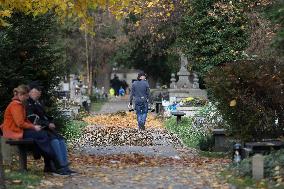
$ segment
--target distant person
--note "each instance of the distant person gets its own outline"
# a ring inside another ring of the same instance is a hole
[[[119,96],[124,96],[125,94],[125,89],[124,91],[123,87],[120,87],[119,92]]]
[[[148,105],[150,93],[150,88],[147,80],[146,79],[146,74],[143,72],[142,72],[138,74],[137,81],[135,81],[133,82],[131,91],[130,96],[129,108],[133,107],[132,106],[132,102],[134,99],[135,108],[137,116],[138,125],[138,129],[141,130],[145,130],[145,126],[148,110]]]
[[[110,88],[109,93],[111,97],[115,95],[115,90],[112,88]]]
[[[126,81],[124,80],[122,80],[121,83],[121,85],[125,92],[125,94],[128,88],[128,85]]]
[[[120,81],[118,76],[115,74],[113,79],[111,81],[111,88],[113,88],[115,92],[115,96],[118,96],[119,94],[119,90],[121,85],[121,81]]]

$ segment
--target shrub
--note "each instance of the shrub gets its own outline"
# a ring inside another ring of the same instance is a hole
[[[63,126],[61,133],[62,131],[63,136],[69,141],[71,141],[78,138],[82,135],[82,131],[87,125],[87,123],[82,121],[74,120],[70,121],[68,121],[65,126],[64,128]]]
[[[215,104],[211,102],[208,102],[206,105],[201,108],[195,116],[195,124],[201,124],[209,130],[210,128],[210,130],[214,128],[222,128],[226,127],[226,123],[227,124],[224,120],[220,112],[217,108]]]
[[[214,145],[214,137],[211,135],[207,135],[205,136],[200,138],[198,144],[199,149],[203,151],[213,151]]]
[[[253,140],[257,140],[265,138],[277,137],[283,134],[284,113],[283,83],[284,77],[284,67],[283,63],[278,63],[274,61],[250,60],[229,63],[223,66],[212,69],[208,74],[205,80],[211,99],[216,102],[216,106],[221,113],[223,118],[228,124],[227,129],[232,135],[244,141]]]
[[[182,140],[183,144],[189,147],[198,148],[199,148],[199,144],[205,144],[205,142],[201,143],[203,142],[200,143],[200,141],[206,141],[206,139],[208,135],[208,130],[205,129],[201,126],[203,125],[194,125],[193,122],[192,118],[184,117],[179,124],[178,126],[175,118],[171,118],[166,121],[165,125],[168,130],[173,133],[177,134],[180,139]],[[205,145],[201,146],[204,147],[204,146]],[[208,150],[208,145],[207,148]]]
[[[46,106],[53,106],[51,97],[55,87],[59,84],[60,78],[64,75],[65,66],[63,48],[62,34],[56,21],[56,18],[53,14],[49,13],[39,16],[27,15],[20,13],[14,13],[8,20],[9,26],[0,29],[0,69],[3,74],[0,75],[0,99],[1,97],[0,106],[1,116],[3,115],[3,111],[10,101],[13,94],[12,91],[18,84],[28,84],[30,81],[39,80],[44,88],[42,98],[44,101]]]

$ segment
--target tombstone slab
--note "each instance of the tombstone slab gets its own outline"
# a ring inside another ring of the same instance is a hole
[[[253,177],[255,180],[259,180],[263,179],[264,175],[264,159],[263,155],[259,154],[257,154],[253,156],[252,163],[252,173]]]

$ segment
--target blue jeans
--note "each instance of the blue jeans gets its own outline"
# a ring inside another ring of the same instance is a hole
[[[50,144],[50,140],[48,135],[46,131],[42,130],[43,131],[37,131],[29,129],[25,129],[24,131],[23,138],[26,139],[34,139],[35,141],[36,146],[36,150],[35,152],[40,154],[41,155],[45,158],[52,159],[54,156],[55,155],[53,150]]]
[[[137,103],[135,104],[135,108],[137,116],[138,125],[138,129],[144,130],[145,129],[145,125],[148,111],[148,103],[146,102],[142,102],[144,103]]]
[[[65,142],[63,139],[52,139],[51,141],[51,145],[53,149],[60,167],[64,169],[68,169],[68,164],[69,164],[67,156],[67,150]]]

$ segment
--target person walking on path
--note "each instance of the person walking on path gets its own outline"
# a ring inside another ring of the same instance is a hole
[[[134,81],[134,82],[132,86],[130,97],[129,108],[131,108],[133,99],[134,99],[135,108],[137,116],[138,125],[138,129],[141,130],[145,130],[145,124],[147,116],[148,111],[148,107],[150,92],[150,88],[147,80],[146,79],[146,74],[143,72],[142,72],[138,74],[137,81]]]

